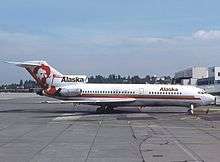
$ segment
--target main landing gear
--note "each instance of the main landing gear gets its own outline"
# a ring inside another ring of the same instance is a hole
[[[112,113],[114,111],[113,107],[106,106],[102,106],[96,109],[97,114],[98,113]]]
[[[141,106],[139,107],[138,108],[139,112],[142,112],[142,109],[145,107]]]
[[[195,114],[194,113],[194,105],[192,104],[190,104],[190,109],[188,110],[188,114],[191,115]]]

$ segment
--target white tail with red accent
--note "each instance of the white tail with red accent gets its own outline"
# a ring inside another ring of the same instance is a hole
[[[85,83],[88,80],[86,76],[78,75],[64,75],[59,72],[54,68],[49,65],[46,61],[36,61],[16,62],[8,62],[4,61],[7,63],[14,64],[17,66],[25,68],[37,82],[38,84],[44,91],[47,95],[55,95],[60,89],[60,87],[63,87],[68,85],[74,82],[75,83],[81,82]]]

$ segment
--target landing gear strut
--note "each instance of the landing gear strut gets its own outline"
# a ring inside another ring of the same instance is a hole
[[[139,112],[143,112],[141,111],[143,108],[143,106],[139,107],[138,108]]]
[[[98,113],[111,113],[115,110],[111,107],[107,106],[102,106],[96,109],[97,114]]]
[[[195,114],[194,113],[194,105],[192,104],[191,103],[190,108],[188,111],[188,114],[191,115]]]

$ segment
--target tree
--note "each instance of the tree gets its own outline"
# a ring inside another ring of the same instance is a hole
[[[23,80],[20,80],[19,86],[21,86],[19,87],[23,86]]]

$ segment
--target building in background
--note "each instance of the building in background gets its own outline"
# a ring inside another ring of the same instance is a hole
[[[207,85],[220,84],[220,67],[211,67],[209,68],[208,69],[208,76],[207,78],[199,79],[198,78],[197,85]]]
[[[183,70],[175,73],[174,79],[176,84],[189,85],[197,86],[197,87],[205,89],[208,93],[214,94],[216,95],[220,95],[220,67],[213,66],[215,67],[208,67],[210,68],[202,67],[194,67]]]
[[[197,80],[199,79],[208,78],[208,69],[205,67],[191,67],[175,73],[174,79],[176,84],[189,85],[197,85]]]

